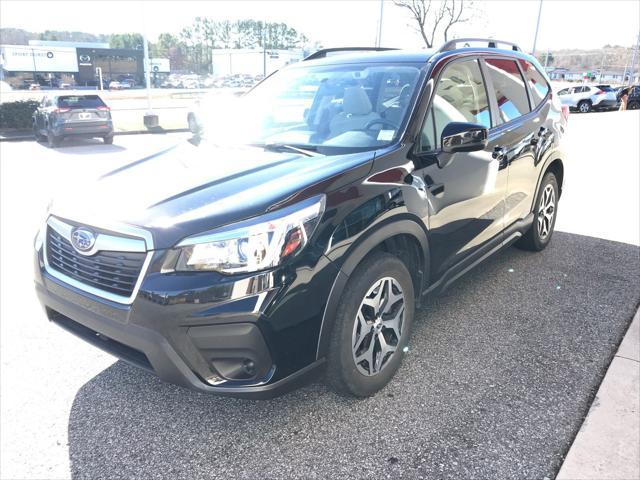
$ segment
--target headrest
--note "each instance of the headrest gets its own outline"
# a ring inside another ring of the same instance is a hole
[[[407,102],[411,93],[411,85],[409,84],[405,84],[401,89],[399,95],[399,103],[403,103]]]
[[[356,115],[366,115],[372,112],[372,105],[367,94],[363,88],[359,86],[355,87],[349,87],[345,88],[343,100],[343,112],[347,114]]]

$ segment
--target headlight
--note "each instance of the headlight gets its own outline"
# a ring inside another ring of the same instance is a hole
[[[209,233],[187,238],[178,244],[179,252],[175,270],[182,271],[217,271],[226,273],[254,272],[277,266],[284,260],[295,255],[304,248],[315,229],[324,211],[325,201],[324,196],[317,196],[281,210],[252,219],[217,229]]]

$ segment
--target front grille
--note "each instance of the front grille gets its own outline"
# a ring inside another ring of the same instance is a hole
[[[51,227],[47,227],[47,259],[49,266],[57,271],[82,283],[101,290],[118,295],[129,297],[132,293],[141,271],[146,256],[145,252],[128,252],[102,251],[90,256],[80,255],[73,247],[70,242]]]

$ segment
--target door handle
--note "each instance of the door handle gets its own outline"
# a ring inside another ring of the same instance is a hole
[[[492,154],[492,158],[496,160],[501,161],[506,157],[506,150],[504,147],[500,146],[496,146],[493,151]]]
[[[508,163],[507,160],[507,149],[504,147],[500,146],[496,146],[493,151],[492,154],[492,158],[498,161],[500,167],[506,167]]]
[[[443,183],[434,183],[429,185],[428,184],[428,188],[431,193],[435,196],[442,194],[444,191],[445,187]]]

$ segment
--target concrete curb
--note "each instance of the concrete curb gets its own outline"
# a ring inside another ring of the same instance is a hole
[[[178,133],[184,133],[189,132],[189,128],[180,128],[178,129],[164,129],[156,131],[144,130],[139,130],[118,132],[114,132],[114,136],[134,135],[141,134],[155,134]],[[35,137],[31,134],[26,135],[7,136],[9,137],[0,136],[0,142],[12,142],[31,141],[35,141]]]

